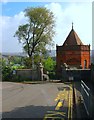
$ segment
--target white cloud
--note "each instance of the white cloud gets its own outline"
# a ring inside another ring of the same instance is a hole
[[[93,2],[93,0],[45,0],[47,1],[43,0],[1,0],[1,2],[6,2],[4,3],[9,2]]]
[[[26,20],[25,16],[24,18],[24,14],[25,13],[21,12],[19,14],[12,17],[5,16],[1,17],[2,19],[1,23],[2,21],[2,51],[5,52],[18,52],[22,51],[22,48],[17,39],[18,38],[15,38],[13,37],[19,25],[24,24]]]
[[[56,29],[56,34],[53,40],[55,41],[55,44],[62,45],[63,43],[70,31],[71,30],[72,22],[74,22],[74,29],[84,44],[87,44],[92,43],[92,7],[91,3],[69,3],[65,5],[66,4],[60,3],[50,3],[46,5],[44,5],[48,8],[55,14],[56,22],[56,26],[55,31]],[[2,18],[3,20],[0,19],[0,24],[2,21],[2,35],[1,37],[0,35],[0,40],[2,36],[2,40],[3,46],[3,51],[8,52],[18,52],[22,51],[22,47],[21,46],[18,42],[17,38],[14,38],[13,36],[19,25],[25,23],[26,21],[23,11],[18,14],[13,16],[14,17],[3,16]],[[56,46],[53,48],[56,49]]]
[[[62,45],[63,43],[70,31],[71,30],[72,22],[74,22],[74,29],[84,44],[91,44],[92,42],[92,4],[90,3],[70,3],[65,7],[62,2],[62,6],[60,3],[52,3],[45,6],[52,11],[55,15],[56,19],[56,30],[57,34],[54,39],[55,43],[59,45]]]
[[[1,0],[2,3],[6,4],[9,0]]]

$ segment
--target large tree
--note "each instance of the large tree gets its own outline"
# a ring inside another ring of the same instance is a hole
[[[28,24],[21,25],[19,26],[17,32],[16,30],[15,36],[18,37],[19,42],[23,43],[23,47],[26,52],[28,53],[29,58],[33,58],[32,57],[33,52],[34,54],[38,53],[37,54],[41,52],[41,53],[45,51],[47,45],[52,44],[52,39],[54,35],[55,31],[54,33],[54,28],[55,22],[53,13],[48,9],[44,7],[39,7],[35,8],[29,8],[25,10],[25,17],[27,17],[28,18],[27,23]]]

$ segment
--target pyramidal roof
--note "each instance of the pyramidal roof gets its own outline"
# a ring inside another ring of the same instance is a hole
[[[83,45],[83,44],[77,34],[74,30],[73,27],[73,22],[72,24],[72,29],[69,34],[64,43],[63,46],[70,45]]]

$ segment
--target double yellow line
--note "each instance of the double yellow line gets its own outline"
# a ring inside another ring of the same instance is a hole
[[[72,120],[72,112],[73,100],[73,93],[71,85],[70,87],[69,96],[68,100],[69,99],[68,112],[68,120]]]
[[[55,111],[49,111],[49,113],[45,115],[43,120],[48,120],[46,119],[52,118],[53,120],[57,118],[60,118],[56,116],[59,115],[65,116],[66,113],[60,112],[57,111],[63,106],[63,102],[61,102],[65,99],[66,101],[68,98],[68,120],[72,120],[72,112],[73,100],[73,96],[72,83],[70,86],[70,90],[66,92],[66,90],[62,91],[63,92],[60,91],[56,99],[54,100],[57,101],[58,101],[58,102],[55,108]],[[61,119],[64,120],[64,118]],[[68,96],[67,98],[65,97]],[[62,101],[62,99],[63,99],[63,100]],[[59,100],[60,100],[61,101],[59,101]]]

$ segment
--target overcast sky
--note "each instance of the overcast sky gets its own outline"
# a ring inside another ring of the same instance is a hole
[[[56,44],[61,45],[62,45],[72,28],[72,21],[74,24],[74,29],[84,44],[88,44],[92,45],[92,3],[90,2],[52,2],[53,3],[49,2],[7,2],[7,0],[6,1],[2,3],[2,11],[0,14],[0,23],[2,23],[1,28],[0,30],[2,34],[0,34],[0,41],[2,38],[2,51],[5,52],[22,52],[22,45],[18,42],[17,38],[14,38],[13,36],[19,25],[24,24],[27,22],[25,17],[24,16],[24,12],[23,12],[27,7],[31,7],[44,6],[49,9],[54,13],[56,20],[56,26],[55,31],[56,29],[56,34],[53,40],[55,44],[53,48],[50,49],[56,49]],[[0,53],[1,51],[1,43],[0,45]]]

